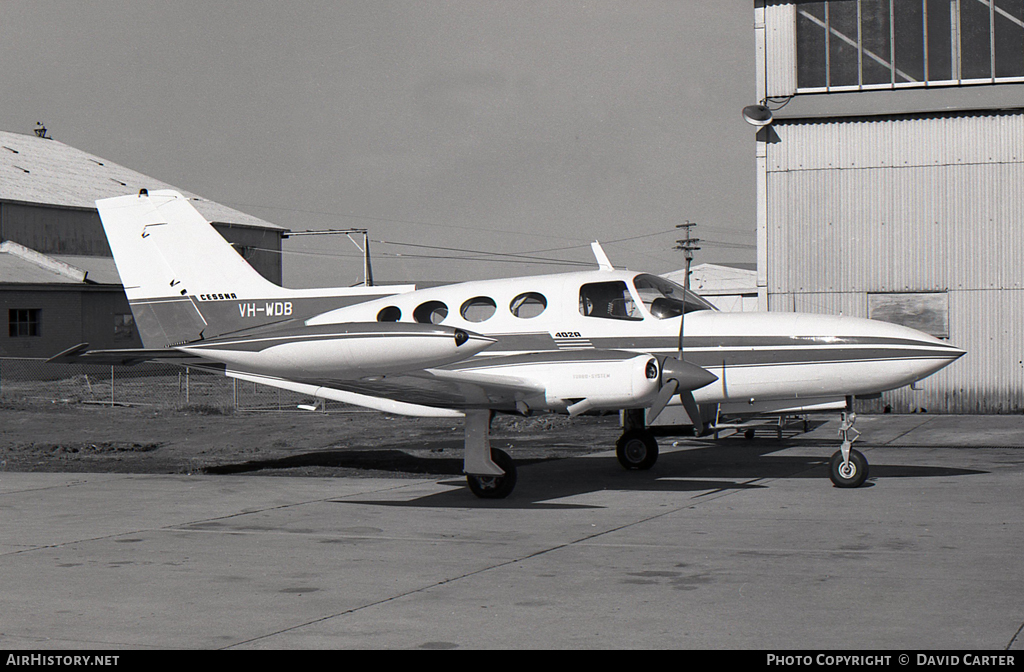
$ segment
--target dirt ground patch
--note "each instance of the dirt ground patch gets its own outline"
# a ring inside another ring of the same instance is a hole
[[[148,473],[249,473],[322,476],[390,476],[462,473],[463,424],[461,420],[402,417],[358,410],[331,412],[241,412],[203,407],[165,409],[7,399],[0,404],[0,470],[17,471]],[[534,461],[579,455],[611,448],[619,434],[617,416],[567,418],[547,415],[529,418],[497,416],[492,425],[492,445],[510,453],[518,461]]]

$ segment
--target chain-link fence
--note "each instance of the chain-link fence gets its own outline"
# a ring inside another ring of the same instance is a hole
[[[182,408],[186,407],[246,411],[280,411],[316,408],[325,412],[351,407],[264,385],[233,379],[214,372],[169,364],[142,364],[131,366],[120,366],[50,363],[38,359],[18,358],[0,358],[0,397],[50,401],[114,405],[151,406]]]

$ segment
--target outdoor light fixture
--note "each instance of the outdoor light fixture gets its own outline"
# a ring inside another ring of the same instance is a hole
[[[742,113],[744,120],[750,124],[760,128],[771,124],[773,120],[772,110],[763,102],[760,104],[750,105],[743,108]]]

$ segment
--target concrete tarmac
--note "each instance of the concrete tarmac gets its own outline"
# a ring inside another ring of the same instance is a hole
[[[825,461],[837,447],[835,420],[786,439],[661,440],[662,458],[650,472],[624,472],[611,452],[521,466],[514,495],[501,502],[476,500],[460,478],[321,478],[96,474],[0,473],[0,649],[298,649],[609,648],[883,650],[1020,650],[1024,645],[1024,418],[978,416],[862,416],[860,448],[871,462],[869,482],[855,491],[832,487]]]

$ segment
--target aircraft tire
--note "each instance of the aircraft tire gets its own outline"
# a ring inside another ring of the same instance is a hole
[[[868,463],[863,454],[851,448],[849,464],[845,468],[841,451],[836,451],[831,457],[829,463],[829,469],[830,479],[837,488],[855,488],[861,486],[868,477]]]
[[[623,433],[616,443],[616,456],[621,465],[628,470],[649,470],[656,462],[659,455],[658,445],[653,435],[645,429],[631,429]]]
[[[501,477],[467,474],[467,483],[473,494],[482,499],[504,499],[514,490],[517,480],[517,470],[513,459],[501,449],[491,448],[491,460],[506,472]]]

